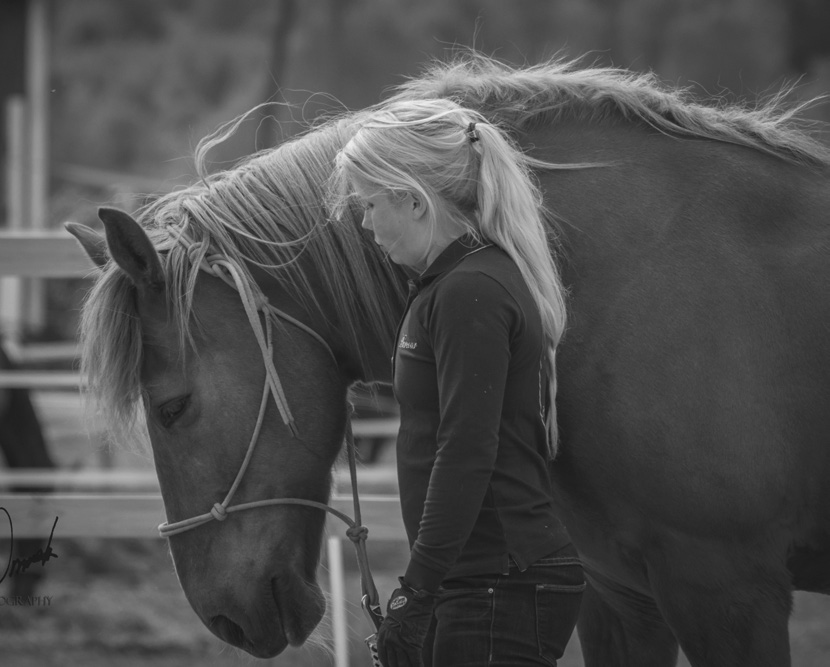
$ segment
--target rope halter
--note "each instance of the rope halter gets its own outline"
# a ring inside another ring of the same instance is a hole
[[[267,298],[253,281],[247,280],[240,266],[234,261],[221,254],[212,254],[204,257],[199,264],[199,269],[222,280],[238,292],[261,351],[266,375],[257,420],[243,461],[231,486],[221,503],[215,503],[208,512],[172,523],[164,522],[157,527],[162,537],[169,538],[213,521],[225,522],[232,513],[261,507],[283,505],[296,505],[316,508],[332,514],[347,524],[346,534],[355,546],[360,573],[364,608],[377,629],[381,619],[379,596],[370,571],[366,546],[368,530],[362,523],[357,483],[355,448],[350,420],[348,420],[345,441],[348,457],[354,507],[354,519],[324,503],[298,498],[281,498],[261,500],[231,505],[232,500],[245,474],[253,455],[265,417],[269,396],[273,397],[283,422],[290,430],[294,438],[298,438],[299,434],[273,361],[273,318],[277,317],[307,333],[321,344],[336,364],[335,354],[321,335],[305,324],[270,304]],[[188,252],[192,259],[194,246],[188,246]]]

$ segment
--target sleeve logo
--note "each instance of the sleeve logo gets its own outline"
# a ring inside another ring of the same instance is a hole
[[[394,611],[401,608],[407,604],[407,598],[404,596],[398,596],[391,600],[389,604],[390,610]]]
[[[405,333],[401,338],[397,348],[404,349],[413,350],[417,348],[417,341],[410,339]]]

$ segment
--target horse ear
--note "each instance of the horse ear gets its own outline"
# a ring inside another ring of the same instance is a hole
[[[97,267],[103,268],[108,260],[107,244],[104,237],[85,225],[71,222],[68,222],[63,225],[67,231],[75,237],[89,257]]]
[[[127,213],[116,208],[101,207],[98,211],[99,217],[104,224],[108,249],[113,260],[130,278],[142,294],[148,291],[157,292],[161,290],[164,284],[164,275],[159,255],[144,229]]]

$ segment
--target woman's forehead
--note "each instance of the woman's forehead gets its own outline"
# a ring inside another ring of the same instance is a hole
[[[351,180],[351,186],[355,194],[362,199],[368,199],[381,194],[384,194],[384,190],[376,184],[372,183],[360,175],[354,175]]]

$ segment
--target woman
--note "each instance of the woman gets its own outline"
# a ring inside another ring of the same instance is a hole
[[[411,547],[410,562],[389,602],[386,617],[378,633],[378,652],[385,667],[431,664],[441,667],[468,665],[556,665],[573,630],[584,584],[581,566],[569,537],[552,510],[547,465],[555,450],[553,355],[565,323],[563,291],[549,252],[539,196],[523,156],[500,130],[478,115],[447,100],[391,102],[371,112],[335,159],[334,191],[340,194],[334,209],[342,211],[351,196],[364,208],[363,225],[393,261],[414,270],[406,312],[399,326],[393,362],[393,387],[402,412],[397,454],[402,513]]]

